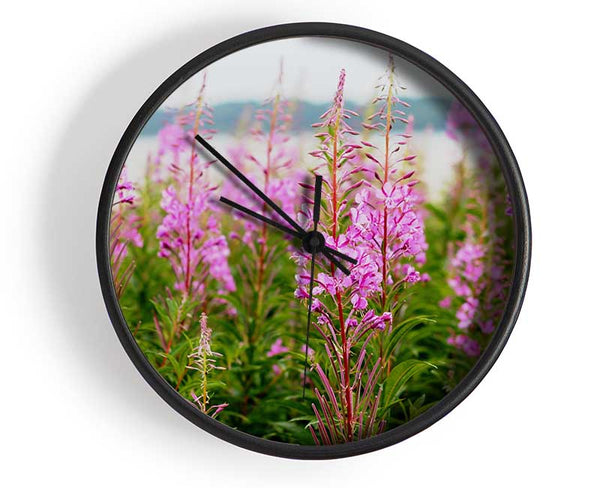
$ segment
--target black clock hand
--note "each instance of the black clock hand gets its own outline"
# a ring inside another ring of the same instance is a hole
[[[305,394],[307,379],[308,351],[311,320],[313,297],[314,272],[315,268],[315,261],[316,249],[313,249],[311,256],[311,268],[309,288],[308,308],[307,317],[306,335],[305,348],[305,361],[304,365],[303,386],[303,399],[305,398]]]
[[[317,231],[318,224],[320,219],[321,204],[322,190],[322,182],[323,178],[320,174],[316,176],[315,187],[314,199],[313,208],[313,220],[314,226],[313,230]]]
[[[232,172],[256,194],[273,209],[296,230],[304,235],[306,232],[290,217],[246,177],[204,139],[198,134],[194,137],[198,142]],[[332,254],[337,255],[355,264],[358,262],[354,259],[349,257],[338,251],[328,247],[322,252],[341,270],[347,275],[350,274],[348,269],[332,256]]]
[[[265,194],[216,150],[204,139],[200,135],[196,135],[195,139],[209,152],[237,177],[275,211],[297,231],[301,233],[305,232],[300,226],[277,205]]]
[[[302,239],[306,233],[303,232],[301,233],[282,224],[276,221],[266,217],[252,210],[224,197],[220,197],[220,201],[236,209],[261,221],[279,229],[285,233],[297,238]]]
[[[198,134],[194,137],[200,144],[222,163],[266,203],[272,208],[297,231],[304,235],[307,233],[290,217],[277,205],[236,168],[204,139]],[[348,276],[349,270],[336,259],[332,255],[338,256],[356,265],[356,260],[326,245],[322,252],[341,270]],[[242,211],[241,208],[237,207]]]
[[[301,239],[306,235],[305,230],[301,233],[278,222],[264,216],[235,202],[224,197],[220,197],[220,201],[236,209],[261,221],[273,226],[294,237]],[[328,246],[325,246],[322,252],[339,268],[346,274],[350,272],[336,259],[332,256],[337,256],[354,264],[357,262],[355,259]]]
[[[305,394],[307,379],[308,355],[311,320],[313,297],[314,274],[315,268],[315,258],[317,247],[313,244],[311,254],[311,267],[309,287],[309,293],[307,319],[305,350],[305,357],[303,381],[303,399],[305,398]],[[317,232],[320,215],[322,184],[322,176],[318,175],[316,177],[313,210],[313,232]]]
[[[339,261],[330,253],[334,252],[338,254],[341,254],[331,248],[327,247],[323,249],[322,253],[338,268],[345,274],[350,276],[350,271]],[[353,262],[355,261],[357,260],[353,260]]]

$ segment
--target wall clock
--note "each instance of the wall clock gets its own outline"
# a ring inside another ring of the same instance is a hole
[[[102,290],[113,325],[127,353],[149,384],[175,409],[199,427],[234,444],[271,455],[311,459],[350,456],[382,448],[412,436],[447,414],[475,388],[499,356],[515,323],[523,299],[530,263],[530,223],[525,191],[514,156],[497,123],[470,89],[436,60],[399,40],[363,28],[325,23],[304,23],[269,27],[234,37],[197,56],[168,78],[143,105],[123,135],[110,164],[101,195],[97,231],[97,257]]]

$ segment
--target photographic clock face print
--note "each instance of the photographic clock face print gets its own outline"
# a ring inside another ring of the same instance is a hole
[[[143,125],[129,149],[112,192],[108,241],[112,288],[127,333],[144,359],[145,374],[158,377],[172,398],[213,430],[255,439],[317,449],[374,440],[427,416],[478,365],[506,312],[515,268],[514,215],[505,178],[492,144],[468,108],[428,72],[390,51],[344,39],[300,37],[273,40],[237,50],[208,64],[172,90]]]

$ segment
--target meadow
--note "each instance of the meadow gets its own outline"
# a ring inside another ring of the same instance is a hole
[[[420,152],[411,111],[392,58],[376,86],[372,86],[372,99],[347,107],[344,97],[345,71],[331,82],[332,102],[327,110],[299,133],[294,123],[299,102],[286,99],[276,82],[271,96],[250,113],[241,113],[235,132],[219,150],[305,228],[311,228],[314,174],[324,178],[320,228],[328,245],[358,260],[347,276],[322,257],[318,258],[308,350],[305,343],[310,255],[294,240],[217,202],[222,195],[272,218],[278,219],[262,202],[217,168],[211,157],[192,142],[194,134],[219,141],[220,129],[209,103],[210,79],[204,76],[196,99],[172,112],[150,144],[141,170],[131,179],[125,164],[115,192],[111,223],[111,258],[114,286],[131,333],[150,362],[172,387],[201,411],[231,427],[267,439],[298,444],[336,444],[370,437],[416,418],[454,389],[481,355],[502,316],[512,273],[512,215],[502,175],[489,143],[467,110],[455,101],[449,105],[441,135],[461,147],[460,157],[446,171],[450,180],[434,190],[434,178],[425,179],[427,155]]]

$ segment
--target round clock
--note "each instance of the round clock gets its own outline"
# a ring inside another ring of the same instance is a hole
[[[525,191],[514,156],[498,125],[476,96],[454,74],[423,52],[388,36],[358,27],[321,23],[304,23],[269,27],[235,37],[200,54],[169,77],[141,107],[124,134],[111,161],[101,195],[97,231],[97,258],[103,294],[113,325],[127,353],[149,384],[175,409],[199,427],[234,444],[268,454],[296,458],[332,458],[359,454],[400,442],[442,418],[474,389],[499,356],[515,323],[523,299],[530,263],[530,223]]]

